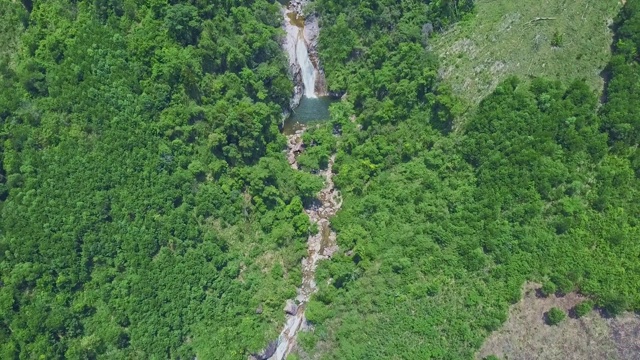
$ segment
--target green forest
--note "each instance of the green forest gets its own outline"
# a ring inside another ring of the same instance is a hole
[[[508,78],[474,108],[469,110],[439,75],[439,60],[430,48],[430,40],[474,12],[473,0],[314,0],[306,10],[320,16],[319,52],[330,92],[345,96],[330,107],[331,119],[303,135],[308,147],[298,160],[302,171],[292,170],[285,157],[286,139],[279,129],[293,90],[282,48],[281,3],[264,0],[205,1],[71,0],[0,0],[0,358],[10,359],[245,359],[276,338],[283,325],[285,300],[295,297],[308,235],[317,231],[304,212],[323,185],[315,174],[335,152],[334,180],[345,201],[332,222],[341,251],[319,266],[316,278],[319,289],[305,310],[314,331],[299,334],[301,351],[326,359],[471,359],[489,334],[505,323],[509,306],[519,301],[525,281],[542,282],[546,293],[580,292],[610,316],[640,309],[640,0],[628,0],[611,26],[615,34],[602,95],[580,78],[570,82],[549,78]]]
[[[3,26],[14,25],[14,49],[3,54],[0,105],[2,151],[0,333],[1,358],[85,359],[166,358],[245,358],[275,337],[283,317],[281,308],[300,282],[300,263],[310,225],[302,207],[322,185],[315,177],[291,170],[280,150],[285,142],[278,129],[283,106],[288,103],[292,85],[287,76],[280,44],[279,7],[266,1],[170,3],[164,2],[54,0],[38,2],[2,1]]]

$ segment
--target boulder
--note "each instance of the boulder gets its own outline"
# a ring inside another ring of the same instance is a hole
[[[306,6],[307,0],[291,0],[289,3],[289,8],[294,11],[298,14],[303,15],[303,11],[305,6]]]
[[[295,315],[297,312],[298,307],[297,306],[293,300],[289,299],[290,300],[287,300],[284,310],[286,314],[291,315]]]
[[[256,360],[266,360],[272,357],[275,353],[277,349],[278,345],[278,341],[273,341],[260,353],[256,353],[252,354],[252,357]]]
[[[302,152],[304,148],[304,144],[302,142],[298,142],[300,143],[295,144],[292,149],[292,152],[297,153],[298,153]]]

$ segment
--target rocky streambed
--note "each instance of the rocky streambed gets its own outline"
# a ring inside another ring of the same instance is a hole
[[[335,215],[342,205],[342,199],[339,192],[335,188],[333,180],[333,167],[335,160],[335,154],[330,157],[327,168],[317,175],[324,178],[324,186],[317,196],[317,201],[311,206],[305,210],[311,222],[318,225],[319,233],[308,236],[307,245],[307,255],[302,261],[302,284],[298,287],[296,299],[288,299],[283,309],[286,315],[284,327],[278,338],[267,346],[262,353],[252,355],[251,360],[283,360],[295,349],[298,331],[308,330],[309,326],[305,317],[305,308],[312,295],[317,291],[317,285],[315,279],[315,274],[319,261],[330,258],[338,249],[336,241],[337,236],[330,226],[330,218]],[[305,130],[304,128],[288,136],[287,147],[287,157],[292,168],[298,170],[297,156],[305,150],[302,138]]]
[[[324,178],[324,187],[317,195],[317,200],[305,210],[312,224],[317,224],[319,232],[308,237],[307,242],[307,254],[302,261],[302,284],[298,287],[296,299],[290,299],[284,304],[285,324],[277,340],[272,341],[261,353],[250,356],[255,360],[284,360],[296,347],[297,333],[309,327],[305,317],[305,308],[311,297],[317,290],[315,275],[319,261],[330,258],[338,249],[335,232],[330,228],[330,218],[335,215],[342,205],[342,199],[333,182],[333,167],[335,160],[335,154],[330,157],[327,168],[317,175]],[[295,109],[303,97],[315,98],[327,95],[326,87],[317,52],[318,36],[319,32],[318,19],[315,15],[303,17],[306,0],[292,0],[282,11],[284,28],[286,36],[282,43],[289,60],[289,71],[295,86],[290,108]],[[287,158],[291,167],[298,170],[297,156],[305,150],[302,136],[307,128],[302,124],[297,130],[287,136]]]
[[[342,205],[342,199],[333,182],[333,174],[332,170],[335,159],[335,153],[329,160],[327,168],[317,175],[324,177],[324,188],[317,194],[318,201],[305,211],[309,217],[311,222],[317,224],[320,231],[316,234],[310,235],[307,241],[307,255],[302,261],[302,284],[297,290],[297,298],[288,300],[284,308],[286,315],[286,322],[276,343],[275,352],[269,357],[264,359],[283,360],[295,348],[298,331],[309,329],[305,317],[305,308],[312,295],[317,291],[317,285],[315,281],[315,274],[319,261],[330,258],[338,249],[336,241],[336,234],[330,227],[330,218],[335,215]],[[295,157],[305,149],[302,142],[303,128],[288,136],[288,148],[287,153],[290,164],[295,170],[299,168]]]

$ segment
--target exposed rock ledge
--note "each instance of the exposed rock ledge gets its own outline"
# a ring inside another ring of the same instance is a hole
[[[290,109],[296,108],[299,104],[304,91],[303,87],[303,83],[300,65],[297,63],[296,56],[296,46],[299,32],[299,28],[291,24],[288,16],[293,12],[287,8],[282,8],[283,28],[285,31],[285,37],[282,45],[287,55],[288,61],[289,62],[288,67],[289,75],[292,79],[294,84],[294,90],[293,95],[290,101]]]

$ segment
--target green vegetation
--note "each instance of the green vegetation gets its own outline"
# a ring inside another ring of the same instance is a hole
[[[565,312],[560,309],[553,307],[548,311],[547,316],[547,323],[550,325],[554,326],[560,324],[566,317],[566,316]]]
[[[366,117],[365,127],[377,122],[390,123],[407,118],[414,109],[425,111],[438,111],[442,122],[446,124],[449,114],[448,100],[443,95],[442,102],[433,100],[436,90],[437,66],[435,57],[424,49],[430,34],[436,29],[444,28],[472,9],[472,0],[450,1],[433,1],[405,0],[397,2],[380,0],[350,4],[329,0],[317,0],[315,8],[321,15],[323,29],[320,35],[320,55],[327,70],[328,90],[339,93],[346,92],[351,102],[358,110],[366,108],[371,114]]]
[[[300,169],[307,171],[325,170],[327,168],[330,156],[336,149],[336,139],[333,135],[330,127],[324,126],[319,127],[311,127],[303,134],[303,143],[307,144],[307,148],[297,159]]]
[[[517,1],[503,0],[476,0],[476,11],[432,41],[432,46],[441,59],[445,82],[451,85],[455,94],[461,97],[472,106],[478,103],[508,76],[515,75],[522,77],[547,77],[565,81],[584,78],[593,90],[601,92],[603,84],[601,72],[609,59],[612,34],[608,26],[620,8],[619,0],[605,0],[601,1],[579,0],[571,1],[561,0]]]
[[[640,55],[640,4],[636,1],[629,1],[620,14],[614,25],[617,33],[614,49],[614,54],[607,70],[611,78],[607,85],[605,95],[607,102],[602,111],[603,121],[603,129],[608,132],[611,144],[616,152],[630,157],[637,175],[640,175],[640,153],[637,146],[640,141],[640,66],[638,55]]]
[[[330,154],[336,152],[335,179],[345,202],[333,221],[341,251],[317,268],[319,290],[305,310],[315,330],[299,339],[304,350],[330,359],[471,358],[487,336],[506,320],[509,305],[519,301],[524,281],[544,282],[544,294],[582,292],[612,315],[640,308],[640,203],[640,116],[640,1],[629,0],[615,23],[616,38],[603,105],[598,113],[598,68],[608,60],[606,19],[618,8],[613,2],[542,1],[525,5],[501,0],[479,1],[476,14],[471,1],[372,0],[365,2],[317,0],[313,7],[321,16],[320,52],[331,91],[346,94],[346,100],[331,105],[331,121],[303,135],[307,148],[297,161],[305,172],[291,171],[282,152],[286,141],[276,128],[292,91],[279,41],[281,34],[278,6],[265,0],[185,3],[51,0],[44,2],[1,2],[2,38],[10,46],[0,54],[0,341],[1,358],[162,358],[241,359],[275,339],[282,324],[284,299],[293,297],[301,278],[300,259],[306,254],[304,241],[312,230],[303,209],[321,187],[321,179],[307,173],[326,168]],[[431,50],[432,32],[445,30],[462,17],[465,21],[445,35],[438,35],[434,46],[459,55],[471,43],[470,59],[445,55],[446,82],[440,83],[438,58]],[[465,108],[454,92],[476,106],[455,132],[450,130]],[[552,308],[548,319],[561,322],[565,312]],[[455,82],[466,77],[478,82],[467,87]],[[533,42],[514,52],[523,37]]]
[[[244,358],[276,337],[283,319],[282,305],[300,282],[300,262],[310,226],[302,205],[321,188],[320,179],[291,170],[281,152],[286,142],[277,129],[283,106],[287,106],[292,87],[287,77],[279,39],[281,35],[278,6],[265,1],[199,2],[172,5],[166,2],[96,1],[52,1],[1,2],[2,44],[12,34],[15,53],[2,53],[0,108],[2,148],[0,244],[0,358],[97,358]]]
[[[593,310],[594,305],[593,301],[589,300],[586,300],[576,305],[574,308],[575,313],[578,318],[585,316]]]
[[[348,101],[333,106],[331,125],[343,131],[338,147],[335,182],[344,195],[343,208],[332,221],[343,253],[318,269],[319,292],[308,308],[308,319],[315,324],[316,349],[328,358],[471,358],[488,333],[498,328],[507,316],[507,306],[520,300],[523,282],[547,280],[544,292],[565,294],[575,290],[592,296],[611,313],[640,308],[640,264],[637,260],[640,210],[637,200],[640,184],[634,167],[631,144],[612,149],[604,117],[597,116],[598,96],[585,81],[506,78],[470,115],[460,132],[448,132],[459,105],[431,75],[437,66],[415,43],[386,48],[387,57],[377,59],[375,46],[395,37],[404,24],[401,19],[388,34],[378,35],[372,44],[365,30],[348,30],[343,40],[359,45],[358,51],[342,59],[337,74],[329,74],[330,86],[347,91]],[[636,98],[630,81],[622,93],[608,87],[609,96]],[[332,46],[340,46],[340,37],[322,50],[336,54]],[[569,31],[558,30],[565,35],[563,48],[570,47]],[[620,20],[620,29],[631,29],[630,20]],[[637,125],[629,120],[622,126],[635,132]],[[345,24],[365,22],[353,14]],[[325,17],[331,18],[331,9],[318,7]],[[638,69],[629,56],[625,69]],[[617,109],[616,105],[610,102],[604,107]],[[335,26],[342,26],[338,15]],[[355,124],[348,120],[353,113]]]
[[[557,292],[557,288],[556,285],[552,282],[550,281],[546,281],[543,285],[541,289],[542,294],[545,296],[549,296],[555,294],[556,290]]]
[[[563,38],[563,34],[558,31],[555,31],[552,37],[551,44],[554,47],[561,47],[563,44],[564,43]]]
[[[429,353],[433,357],[470,358],[485,337],[506,319],[508,305],[519,300],[523,281],[549,278],[548,292],[577,290],[597,296],[601,304],[614,302],[623,293],[627,309],[640,306],[638,264],[634,256],[640,249],[636,241],[638,206],[633,199],[638,196],[638,181],[625,159],[607,152],[607,135],[600,132],[596,109],[596,97],[582,81],[567,85],[538,78],[527,85],[512,77],[482,102],[463,135],[443,135],[419,116],[389,125],[377,123],[362,131],[343,122],[343,138],[353,139],[351,147],[339,146],[336,182],[344,194],[344,207],[331,223],[337,228],[339,245],[352,256],[342,256],[320,266],[318,284],[323,284],[315,302],[309,305],[309,319],[316,323],[318,336],[332,345],[331,357],[350,359],[365,355],[384,359],[400,348],[407,359]],[[412,148],[389,144],[413,144]]]

